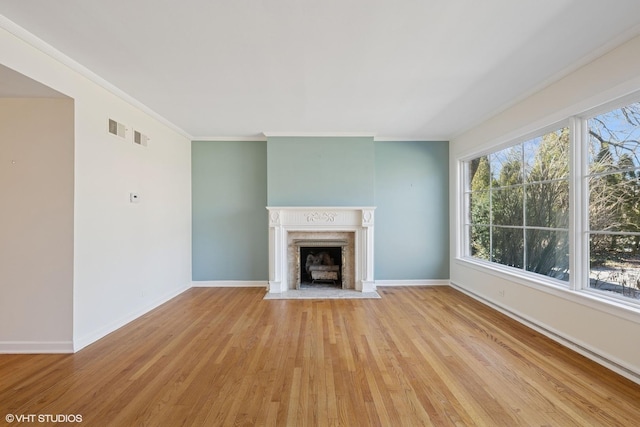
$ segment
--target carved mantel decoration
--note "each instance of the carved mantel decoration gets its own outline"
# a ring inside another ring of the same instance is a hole
[[[344,287],[366,292],[375,291],[374,276],[374,207],[267,207],[269,214],[269,293],[279,293],[296,288],[297,273],[295,249],[295,242],[300,239],[311,240],[343,239],[349,243],[345,250],[350,256],[345,270]]]
[[[314,211],[305,214],[306,218],[307,218],[307,222],[334,222],[336,217],[338,214],[335,212],[322,212]]]

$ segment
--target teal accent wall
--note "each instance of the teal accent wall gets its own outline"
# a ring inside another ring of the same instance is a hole
[[[375,146],[375,204],[377,208],[375,214],[375,280],[433,280],[449,278],[449,247],[448,142],[386,142],[376,141]]]
[[[267,145],[268,161],[268,206],[373,206],[375,202],[375,150],[373,137],[269,137]]]
[[[266,281],[268,277],[268,217],[265,206],[375,206],[375,280],[441,280],[449,278],[448,142],[390,142],[374,141],[372,137],[322,138],[269,137],[268,141],[240,142],[236,141],[224,142],[193,141],[192,147],[193,251],[193,281]]]
[[[192,197],[193,221],[192,252],[193,256],[192,281],[266,281],[268,277],[268,239],[267,190],[266,178],[267,174],[266,145],[264,141],[229,142],[193,141],[192,146]]]

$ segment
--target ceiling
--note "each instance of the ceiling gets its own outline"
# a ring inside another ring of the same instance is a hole
[[[640,33],[640,1],[636,0],[319,0],[187,0],[182,2],[162,0],[0,0],[0,14],[39,38],[148,107],[194,139],[221,138],[254,138],[265,132],[312,134],[364,133],[392,139],[449,139],[623,42]]]

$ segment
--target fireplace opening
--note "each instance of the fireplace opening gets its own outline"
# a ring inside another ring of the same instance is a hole
[[[300,246],[300,283],[301,287],[317,285],[342,287],[342,247],[308,247]]]
[[[325,287],[345,288],[345,276],[346,250],[348,243],[346,240],[316,239],[302,239],[300,240],[294,240],[293,245],[295,248],[295,263],[294,263],[296,283],[296,289],[301,289],[320,286]]]

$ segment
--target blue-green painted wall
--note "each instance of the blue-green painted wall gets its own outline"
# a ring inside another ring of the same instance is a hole
[[[262,141],[243,142],[193,141],[192,146],[192,187],[193,231],[192,242],[193,270],[192,277],[194,281],[226,280],[247,281],[261,280],[265,282],[268,278],[268,216],[265,208],[267,204],[267,184],[266,143]]]
[[[376,206],[375,249],[375,280],[406,280],[445,279],[449,278],[448,143],[444,142],[374,142],[372,138],[315,138],[270,137],[268,142],[192,142],[193,226],[193,281],[266,281],[268,277],[268,220],[266,206]]]
[[[373,137],[269,137],[267,146],[268,160],[268,202],[270,206],[373,206],[375,201],[374,195],[375,155]]]
[[[375,215],[375,280],[425,280],[448,279],[449,273],[448,142],[383,142],[377,141],[375,145],[376,159],[375,195],[377,208]]]

